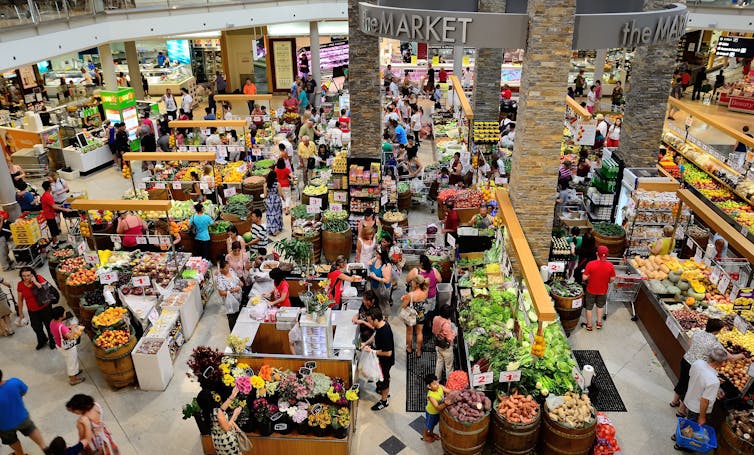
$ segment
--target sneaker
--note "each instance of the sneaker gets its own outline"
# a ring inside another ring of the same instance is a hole
[[[42,344],[37,344],[36,348],[34,349],[39,350],[40,350],[44,348],[47,343],[40,343]]]
[[[380,400],[371,407],[371,410],[375,411],[379,411],[389,406],[389,404],[388,400]]]
[[[74,386],[81,383],[85,381],[85,378],[81,377],[78,377],[74,380],[69,380],[69,384],[72,386]]]

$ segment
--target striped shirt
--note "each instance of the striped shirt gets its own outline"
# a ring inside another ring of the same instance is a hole
[[[249,246],[253,248],[265,248],[269,244],[269,240],[266,225],[259,223],[261,224],[253,224],[251,228],[252,240],[259,239],[259,242]]]

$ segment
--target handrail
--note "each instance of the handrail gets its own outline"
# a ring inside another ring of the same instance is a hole
[[[754,148],[754,139],[731,127],[723,122],[715,116],[698,110],[694,107],[680,101],[672,97],[668,97],[668,103],[672,106],[689,114],[696,119],[698,119],[708,125],[720,130],[725,134],[731,137],[737,141],[743,143],[749,147]]]

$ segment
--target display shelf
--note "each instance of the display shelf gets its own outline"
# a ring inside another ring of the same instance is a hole
[[[107,144],[96,149],[84,153],[73,147],[67,147],[63,149],[63,155],[66,165],[75,171],[78,171],[84,175],[93,171],[101,167],[112,163],[113,159],[113,155]]]

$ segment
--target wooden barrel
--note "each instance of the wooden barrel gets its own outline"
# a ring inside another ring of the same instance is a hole
[[[219,256],[227,254],[227,240],[228,236],[227,232],[222,234],[210,234],[210,258],[214,264],[216,263]]]
[[[472,455],[481,454],[485,446],[490,426],[490,416],[488,414],[478,421],[470,424],[462,423],[452,418],[445,409],[440,415],[440,420],[439,429],[441,437],[442,446],[444,453],[451,455]]]
[[[91,250],[113,250],[113,243],[110,239],[110,235],[100,235],[103,234],[116,234],[117,225],[111,224],[93,224],[91,227],[93,235],[92,237],[87,238],[87,243]]]
[[[492,451],[493,455],[527,455],[531,454],[537,445],[539,433],[541,416],[541,409],[536,418],[532,423],[525,425],[512,424],[505,419],[495,410],[492,410]]]
[[[316,264],[320,263],[321,259],[322,247],[322,240],[321,231],[319,231],[315,234],[305,235],[294,233],[293,234],[294,237],[300,240],[305,240],[311,242],[313,248],[312,263]]]
[[[170,191],[170,195],[173,200],[180,201],[185,201],[190,199],[190,197],[188,193],[185,192],[183,188],[179,189],[175,189],[171,187],[169,190]]]
[[[101,285],[97,282],[85,285],[67,286],[67,299],[68,305],[74,314],[80,319],[81,319],[80,301],[85,293],[89,290],[95,289]]]
[[[241,193],[251,195],[253,198],[252,204],[254,209],[259,209],[263,211],[265,210],[264,197],[264,178],[262,177],[260,181],[256,183],[242,183],[241,188]]]
[[[412,200],[410,191],[406,191],[402,193],[398,193],[397,203],[398,209],[402,211],[411,209],[411,202]]]
[[[164,189],[156,189],[148,190],[148,199],[151,200],[165,200],[169,199],[169,192],[166,188]]]
[[[584,298],[583,294],[576,297],[563,297],[553,294],[550,295],[555,303],[556,310],[560,318],[561,324],[566,334],[569,335],[578,324],[581,316]],[[574,301],[580,304],[574,309]]]
[[[193,252],[193,247],[194,241],[187,231],[182,231],[178,234],[180,234],[181,241],[180,243],[182,247],[183,251],[189,252]]]
[[[552,421],[549,416],[545,404],[542,420],[540,435],[540,447],[539,454],[544,455],[587,455],[591,453],[595,440],[596,418],[588,427],[575,429],[566,427],[557,422]]]
[[[85,332],[90,338],[90,339],[94,339],[94,329],[92,323],[92,319],[98,310],[102,308],[100,305],[96,305],[90,306],[86,303],[85,299],[82,297],[79,302],[80,306],[80,314],[79,319],[81,324],[84,328]]]
[[[245,233],[250,231],[252,224],[253,224],[249,216],[245,219],[233,214],[225,213],[221,213],[220,217],[223,220],[232,222],[233,224],[241,235]]]
[[[325,259],[329,262],[333,262],[339,255],[343,255],[347,259],[349,258],[352,251],[352,233],[351,229],[347,229],[346,231],[337,233],[324,230],[322,232],[322,248]]]
[[[104,377],[108,384],[114,388],[122,388],[134,384],[136,380],[134,365],[131,357],[131,353],[136,344],[136,337],[132,334],[128,343],[111,352],[107,352],[95,345],[93,346],[95,355],[96,362]]]
[[[612,237],[604,236],[595,230],[593,230],[592,233],[595,239],[596,244],[598,247],[602,245],[606,246],[608,249],[608,257],[622,257],[626,246],[626,242],[625,233],[619,237]]]
[[[380,218],[382,229],[385,232],[389,233],[395,241],[395,237],[393,225],[396,224],[403,229],[404,236],[407,232],[409,225],[407,216],[404,216],[403,220],[399,222],[390,222],[381,217]]]
[[[714,453],[717,455],[747,455],[754,454],[754,444],[747,442],[741,438],[738,437],[731,429],[727,420],[722,424],[717,438],[718,446]]]

